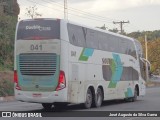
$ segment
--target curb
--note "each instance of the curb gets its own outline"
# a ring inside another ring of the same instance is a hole
[[[15,101],[15,97],[13,96],[8,96],[4,97],[0,97],[0,103],[4,102],[8,102]]]
[[[150,81],[146,84],[146,87],[160,87],[160,82]]]

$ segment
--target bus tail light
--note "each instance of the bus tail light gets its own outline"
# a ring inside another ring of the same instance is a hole
[[[17,83],[18,83],[18,77],[16,69],[14,72],[14,82]]]
[[[18,77],[16,69],[14,72],[14,79],[15,87],[17,90],[21,90],[21,89],[18,83]]]
[[[58,85],[56,89],[56,91],[58,91],[65,88],[66,86],[66,82],[65,75],[64,71],[60,71],[59,78]]]

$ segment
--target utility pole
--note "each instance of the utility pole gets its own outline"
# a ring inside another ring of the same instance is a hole
[[[122,35],[124,31],[123,28],[123,24],[128,23],[130,22],[128,21],[124,22],[126,21],[121,21],[117,22],[113,21],[113,24],[120,24],[121,33]]]
[[[147,39],[147,35],[145,35],[145,49],[146,59],[148,62],[148,48]],[[148,71],[149,73],[148,68],[149,66],[147,62],[146,63],[146,80],[147,82],[149,78]]]
[[[68,11],[67,0],[64,0],[64,19],[66,19],[67,21],[68,17]]]
[[[148,48],[147,39],[147,35],[145,35],[145,50],[146,56],[146,60],[148,60]]]

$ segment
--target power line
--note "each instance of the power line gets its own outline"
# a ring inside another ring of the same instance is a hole
[[[85,12],[81,10],[70,7],[68,9],[69,13],[67,14],[74,16],[81,17],[79,18],[89,19],[94,21],[109,23],[113,23],[109,21],[113,20],[115,20],[111,18],[107,18],[102,16],[97,15],[87,12]],[[36,2],[32,0],[27,0],[28,2],[33,3],[34,3],[43,7],[58,11],[62,16],[62,12],[64,12],[64,10],[60,9],[53,7],[48,6],[45,4],[44,3],[48,3],[52,5],[54,4],[52,3],[56,4],[56,7],[58,6],[59,7],[64,8],[64,4],[62,2],[62,4],[53,0],[40,0],[43,2],[41,5],[41,3],[36,1]],[[124,27],[122,23],[121,28],[122,28],[121,33],[123,33],[123,31]],[[132,26],[133,24],[129,27],[139,28],[135,26]],[[82,14],[81,15],[77,14],[78,13]],[[125,21],[121,21],[119,22],[123,22]],[[75,15],[74,12],[76,12],[76,13]],[[22,2],[23,3],[26,1]],[[116,24],[118,24],[117,22]]]
[[[124,32],[123,28],[123,24],[128,23],[129,23],[129,21],[125,22],[125,21],[114,22],[113,20],[113,24],[120,24],[121,34],[125,33]]]
[[[61,15],[63,11],[55,8],[54,9],[52,7],[47,6],[43,4],[40,4],[40,3],[35,2],[31,0],[27,0],[29,3],[33,3],[37,5],[39,5],[46,8],[52,9],[58,11]],[[26,1],[26,0],[25,0]],[[24,2],[23,2],[24,3]],[[23,4],[24,5],[24,4]]]
[[[93,18],[82,16],[76,14],[70,13],[68,13],[68,14],[79,17],[88,19],[96,21],[107,22],[106,20],[102,20],[95,18]],[[64,12],[64,11],[53,8],[49,7],[44,5],[31,0],[27,0],[27,1],[38,4],[39,5],[52,9],[56,10],[60,12]],[[111,23],[111,22],[110,21],[110,23]]]
[[[116,20],[111,18],[101,16],[87,12],[81,10],[71,7],[69,7],[68,10],[81,13],[82,14],[89,16],[88,15],[90,16],[99,18],[107,20],[105,19],[107,19],[111,21]],[[62,4],[57,2],[53,0],[48,0],[51,1],[60,6],[63,7],[63,5]],[[51,3],[51,2],[50,1],[50,3]]]
[[[83,10],[76,9],[72,7],[68,7],[68,10],[71,15],[72,13],[70,12],[76,12],[76,14],[79,13],[84,16],[90,17],[95,19],[95,18],[101,21],[102,20],[108,23],[112,23],[113,20],[114,20],[116,19],[111,19],[111,18],[104,17],[97,15],[87,12],[81,11]],[[41,1],[48,3],[53,4],[53,3],[60,7],[64,7],[64,5],[60,3],[56,2],[52,0],[47,1],[43,0]]]

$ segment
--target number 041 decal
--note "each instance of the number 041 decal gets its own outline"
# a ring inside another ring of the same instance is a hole
[[[32,51],[34,51],[37,50],[35,51],[42,50],[42,45],[33,45],[33,43],[30,47],[31,52]]]

